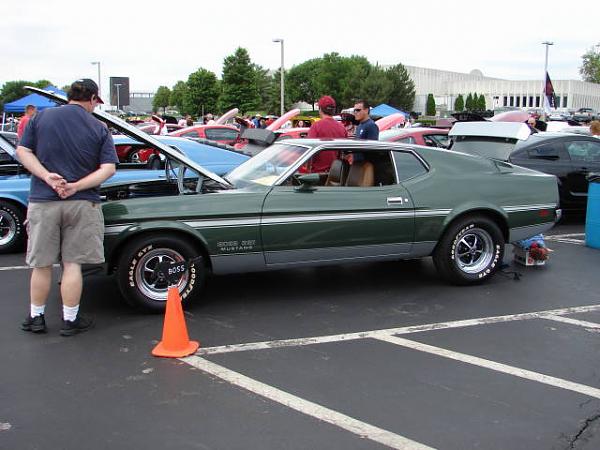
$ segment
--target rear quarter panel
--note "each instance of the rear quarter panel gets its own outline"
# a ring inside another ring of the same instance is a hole
[[[510,165],[500,168],[492,160],[431,148],[419,148],[417,152],[430,164],[430,172],[403,183],[411,194],[416,211],[436,211],[440,213],[426,217],[416,214],[416,241],[438,241],[445,228],[454,220],[462,215],[477,212],[488,213],[496,219],[508,238],[509,231],[514,228],[523,227],[554,221],[554,209],[541,214],[539,210],[555,208],[558,203],[558,190],[556,177],[527,169]],[[535,208],[545,204],[545,208]]]

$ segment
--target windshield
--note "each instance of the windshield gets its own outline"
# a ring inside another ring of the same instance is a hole
[[[226,177],[225,179],[237,187],[242,187],[249,184],[257,184],[265,186],[270,186],[291,166],[298,161],[303,154],[309,150],[307,147],[295,145],[282,144],[273,145],[267,148],[254,157],[242,164],[232,171]]]
[[[504,161],[508,161],[510,155],[514,148],[517,141],[516,139],[491,137],[461,136],[453,136],[451,150],[485,157]]]

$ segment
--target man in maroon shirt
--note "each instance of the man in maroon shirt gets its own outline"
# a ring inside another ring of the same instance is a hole
[[[330,96],[322,96],[318,102],[320,119],[310,127],[307,138],[347,138],[347,133],[344,126],[333,118],[336,108],[335,100]],[[331,150],[320,152],[312,158],[308,172],[317,173],[328,172],[332,163],[337,157],[337,151]]]

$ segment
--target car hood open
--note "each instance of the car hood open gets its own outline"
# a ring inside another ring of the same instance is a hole
[[[166,145],[150,135],[129,124],[121,119],[99,110],[94,110],[93,115],[98,119],[110,126],[115,128],[124,134],[133,138],[154,148],[164,154],[204,176],[211,179],[227,188],[233,187],[229,182],[198,164],[190,158]],[[64,97],[55,93],[34,87],[26,86],[25,89],[43,96],[59,104],[67,104],[68,100]]]

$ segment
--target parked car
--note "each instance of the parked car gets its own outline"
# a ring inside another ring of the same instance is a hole
[[[380,132],[379,137],[380,141],[414,144],[434,147],[447,148],[449,141],[448,134],[449,130],[444,128],[427,128],[416,127],[412,128],[399,128],[387,130]]]
[[[30,185],[30,174],[16,159],[14,146],[0,135],[0,156],[4,155],[10,159],[10,163],[0,164],[0,253],[10,253],[22,249],[26,236],[23,224],[26,216]],[[211,146],[201,144],[181,138],[163,136],[157,138],[163,145],[167,145],[174,150],[187,156],[192,160],[219,174],[227,173],[249,158],[243,155]],[[139,183],[166,178],[164,163],[159,156],[155,156],[146,164],[119,164],[115,175],[104,183],[109,186],[113,183]],[[151,143],[135,140],[126,136],[113,136],[117,151],[122,153],[124,148],[152,154],[156,152]],[[142,191],[138,189],[137,195],[143,195]]]
[[[14,146],[16,147],[18,140],[18,136],[16,132],[4,131],[0,131],[0,135],[3,137]]]
[[[500,268],[506,243],[527,238],[551,228],[559,217],[556,177],[491,159],[458,154],[434,148],[375,141],[293,139],[275,143],[221,178],[182,153],[128,125],[115,121],[114,125],[138,140],[154,145],[165,158],[165,177],[147,182],[125,182],[103,187],[107,270],[116,275],[123,297],[130,303],[155,311],[164,309],[168,286],[158,265],[162,262],[188,262],[175,282],[185,303],[199,298],[207,275],[366,261],[391,260],[431,256],[441,276],[452,283],[466,285],[486,281]],[[303,173],[312,158],[322,151],[336,151],[338,156],[327,173]],[[114,120],[99,110],[95,115],[109,123]]]
[[[551,228],[557,216],[558,191],[555,177],[505,163],[424,147],[351,140],[293,140],[275,143],[222,178],[208,175],[200,166],[189,164],[185,182],[157,180],[156,198],[131,199],[128,185],[115,186],[103,209],[106,223],[105,247],[109,270],[115,273],[122,293],[128,302],[152,310],[163,310],[168,286],[157,273],[158,261],[190,261],[190,267],[179,280],[178,286],[185,303],[199,298],[206,275],[373,260],[391,260],[432,256],[440,274],[451,283],[470,284],[484,281],[497,270],[502,260],[505,243],[526,238]],[[317,152],[336,150],[340,155],[327,174],[304,174],[302,169]],[[348,167],[343,156],[362,155],[362,160]]]
[[[168,133],[171,136],[175,136],[189,138],[206,139],[233,146],[240,141],[239,133],[239,129],[232,125],[196,125],[184,128]]]
[[[274,132],[276,137],[275,140],[278,141],[289,139],[294,139],[303,138],[307,137],[310,129],[310,127],[302,127],[298,128],[280,128]]]
[[[587,123],[593,120],[599,120],[600,116],[597,111],[591,108],[580,108],[572,114],[572,119],[578,122]]]
[[[452,150],[464,153],[479,155],[511,163],[557,176],[559,188],[561,209],[585,211],[587,202],[588,181],[585,177],[591,172],[600,172],[600,139],[580,134],[560,132],[544,132],[531,134],[526,124],[500,124],[471,122],[463,124],[456,124],[450,133],[452,140]]]
[[[159,134],[159,126],[154,122],[143,122],[136,125],[140,130],[148,134],[155,135]],[[167,134],[183,128],[180,125],[171,123],[166,123],[165,126],[167,129]]]

